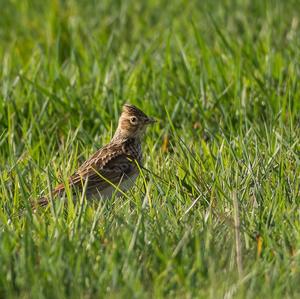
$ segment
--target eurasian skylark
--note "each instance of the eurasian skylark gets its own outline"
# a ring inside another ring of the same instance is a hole
[[[79,192],[85,191],[87,199],[94,198],[110,198],[114,194],[119,195],[128,190],[134,183],[139,173],[139,168],[142,164],[142,154],[141,139],[144,134],[146,128],[149,124],[153,124],[155,120],[149,117],[139,109],[133,105],[125,104],[122,110],[117,129],[110,143],[106,145],[93,154],[88,160],[84,162],[74,174],[70,177],[68,181],[71,191],[74,195]],[[52,194],[53,198],[62,197],[65,195],[65,184],[60,184],[54,190]],[[50,199],[46,197],[41,197],[38,202],[38,206],[45,206],[49,203]]]

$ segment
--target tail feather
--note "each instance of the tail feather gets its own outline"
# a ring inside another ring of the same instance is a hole
[[[32,211],[35,212],[38,210],[36,209],[47,207],[49,203],[50,203],[48,198],[46,197],[41,197],[36,200],[32,201],[30,201],[30,206]]]
[[[40,197],[36,203],[35,204],[35,208],[36,206],[39,207],[44,207],[48,206],[48,205],[50,202],[48,198],[46,197],[41,197],[41,199]]]
[[[31,203],[31,206],[33,210],[35,210],[40,207],[46,207],[50,204],[51,200],[50,199],[48,195],[48,197],[44,196],[41,197],[36,200],[36,201]],[[64,186],[63,184],[59,184],[52,193],[52,196],[56,198],[62,195],[64,190]]]

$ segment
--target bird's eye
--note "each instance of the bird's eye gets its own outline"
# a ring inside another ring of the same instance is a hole
[[[131,124],[136,125],[138,121],[137,117],[133,116],[129,118],[131,119],[130,120]]]

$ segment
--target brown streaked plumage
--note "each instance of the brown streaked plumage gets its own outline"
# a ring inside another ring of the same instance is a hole
[[[69,179],[69,185],[73,193],[80,192],[85,188],[87,198],[110,198],[114,193],[119,194],[125,191],[132,186],[139,172],[138,165],[142,165],[142,157],[141,138],[146,130],[147,125],[154,123],[155,121],[133,105],[125,104],[122,110],[117,129],[110,143],[106,145],[93,154],[89,159],[82,164],[79,168]],[[64,196],[65,190],[64,184],[60,184],[55,189],[52,194],[54,198]],[[38,202],[38,206],[46,206],[49,202],[48,197],[41,197]]]

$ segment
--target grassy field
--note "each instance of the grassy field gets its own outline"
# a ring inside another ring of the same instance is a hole
[[[20,1],[0,0],[1,9],[0,30],[0,298],[296,298],[300,296],[300,91],[300,2],[251,0],[204,1],[164,0],[141,1],[119,0],[90,1],[28,0]],[[35,215],[28,211],[19,217],[18,213],[30,200],[48,192],[59,182],[64,182],[82,161],[111,138],[122,105],[129,101],[160,121],[148,131],[144,143],[145,170],[140,177],[135,188],[125,197],[97,203],[88,203],[78,197],[78,205],[69,205],[67,214],[59,204]]]

